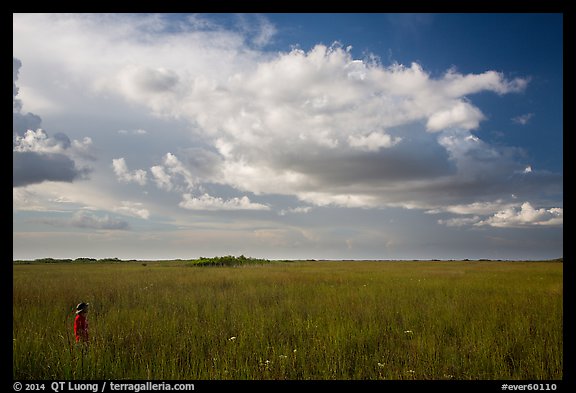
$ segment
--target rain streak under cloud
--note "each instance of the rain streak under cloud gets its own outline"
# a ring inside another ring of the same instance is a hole
[[[451,53],[450,66],[440,72],[428,70],[424,61],[382,61],[382,55],[350,46],[342,35],[325,42],[296,43],[276,48],[287,25],[267,15],[230,16],[227,22],[203,14],[176,18],[171,15],[14,14],[13,134],[14,257],[75,256],[79,251],[68,247],[67,234],[94,253],[127,258],[168,258],[230,253],[279,258],[373,258],[556,257],[562,254],[562,173],[539,166],[531,156],[532,144],[506,144],[483,129],[487,123],[501,134],[528,127],[547,116],[534,107],[527,111],[511,111],[499,122],[478,103],[524,102],[542,77],[494,68],[458,71],[459,53]],[[26,255],[26,245],[38,243],[35,252]]]

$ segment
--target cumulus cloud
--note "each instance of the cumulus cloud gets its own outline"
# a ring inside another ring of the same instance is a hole
[[[502,200],[498,200],[493,202],[477,202],[466,205],[458,205],[450,206],[437,210],[431,210],[427,213],[435,213],[448,212],[460,215],[467,215],[470,217],[458,217],[447,219],[440,219],[437,223],[449,226],[488,226],[506,228],[512,227],[517,228],[539,226],[559,226],[563,225],[563,208],[554,207],[550,208],[534,208],[530,202],[525,202],[521,204],[515,203],[506,203]]]
[[[50,137],[44,130],[40,128],[36,130],[27,130],[23,136],[17,135],[14,136],[14,141],[13,152],[32,152],[42,154],[56,154],[81,157],[87,159],[95,159],[91,151],[93,142],[91,138],[86,137],[81,141],[76,140],[71,141],[68,136],[62,133],[57,133]]]
[[[498,95],[520,93],[528,87],[529,78],[507,78],[505,74],[491,70],[465,74],[453,68],[436,77],[417,63],[384,65],[374,56],[354,57],[351,48],[338,43],[331,45],[315,45],[308,50],[297,48],[278,54],[259,50],[274,39],[276,29],[262,17],[252,18],[250,23],[232,30],[195,14],[177,24],[165,17],[147,15],[136,19],[129,15],[18,15],[15,19],[15,34],[23,47],[35,42],[26,25],[44,26],[57,60],[62,48],[83,53],[66,67],[96,93],[116,94],[130,103],[143,105],[159,116],[188,120],[197,146],[166,153],[160,162],[151,162],[149,170],[158,189],[183,193],[181,207],[231,207],[249,203],[203,194],[202,184],[209,183],[227,186],[241,193],[284,195],[294,196],[312,206],[375,207],[396,206],[429,210],[500,198],[518,188],[532,194],[548,187],[558,187],[558,177],[541,175],[520,179],[515,176],[527,167],[521,149],[491,145],[473,133],[487,117],[474,102],[474,94],[488,92]],[[146,171],[131,171],[118,161],[115,175],[129,182],[145,184]],[[60,45],[62,37],[74,37],[66,46]]]
[[[151,172],[158,187],[167,191],[170,191],[175,188],[180,191],[184,190],[188,190],[194,187],[196,182],[190,170],[180,160],[175,154],[169,152],[165,154],[162,164],[151,167]]]
[[[387,68],[376,62],[354,59],[348,48],[335,44],[331,46],[317,45],[307,52],[297,49],[260,61],[253,70],[232,73],[226,81],[194,76],[184,89],[184,78],[173,77],[169,88],[152,94],[131,95],[125,88],[139,82],[133,79],[124,80],[124,88],[120,92],[129,98],[150,106],[155,112],[169,114],[178,113],[189,118],[218,151],[221,170],[212,173],[212,181],[224,183],[242,191],[291,194],[312,203],[325,204],[327,200],[349,206],[382,194],[382,188],[395,187],[393,183],[407,179],[395,174],[405,172],[403,164],[422,161],[419,149],[401,149],[405,135],[392,135],[384,130],[425,122],[428,131],[441,134],[437,143],[445,148],[451,161],[444,169],[450,166],[473,168],[472,162],[495,152],[491,147],[481,143],[474,149],[467,147],[471,142],[466,139],[485,117],[468,99],[468,95],[484,91],[504,94],[524,90],[528,81],[518,78],[508,82],[502,74],[490,71],[482,74],[461,75],[452,70],[439,79],[434,79],[415,62],[409,67],[395,64]],[[343,183],[358,186],[358,174],[342,168],[366,162],[366,167],[374,164],[375,160],[389,164],[381,169],[379,179],[369,178],[377,187],[357,195],[349,190],[337,190]],[[165,163],[161,170],[158,166],[153,170],[158,185],[169,190],[176,166],[170,171]],[[430,175],[429,165],[421,165],[420,178]],[[332,162],[333,166],[324,165],[325,173],[318,172],[317,162]],[[373,157],[356,155],[353,151],[379,154]],[[444,134],[456,129],[461,131],[459,136]],[[328,182],[330,178],[339,179],[338,184]],[[417,171],[415,164],[410,164],[409,169]],[[269,183],[270,177],[278,180]],[[320,185],[329,187],[318,190]],[[386,197],[379,203],[386,204]]]
[[[451,107],[447,109],[438,111],[429,117],[427,123],[427,129],[431,131],[440,131],[448,128],[475,129],[479,126],[480,121],[485,118],[481,111],[468,103],[460,101],[456,103]]]
[[[518,227],[541,226],[557,226],[563,224],[563,208],[534,208],[529,202],[525,202],[519,207],[511,207],[500,211],[485,220],[479,221],[476,225],[480,226],[487,225],[497,227]]]
[[[160,165],[157,165],[150,168],[152,174],[155,182],[158,188],[168,191],[172,190],[173,186],[170,175],[165,171],[164,167]]]
[[[147,181],[147,175],[146,171],[141,169],[135,170],[130,171],[128,168],[124,158],[112,159],[112,166],[115,174],[116,174],[118,181],[126,183],[136,183],[140,185],[145,185]]]
[[[56,133],[51,137],[41,127],[41,118],[33,113],[22,113],[22,102],[18,97],[19,89],[16,84],[22,64],[20,60],[13,57],[13,187],[20,187],[47,181],[56,181],[71,182],[78,179],[86,178],[91,171],[91,167],[79,163],[84,160],[94,160],[95,158],[92,152],[92,141],[89,137],[81,141],[75,140],[71,141],[68,136],[62,133]]]
[[[165,171],[163,166],[159,165],[155,165],[150,168],[150,173],[151,172],[157,187],[163,190],[167,191],[171,191],[173,187],[171,178],[169,174]]]
[[[500,95],[515,92],[520,92],[526,89],[529,79],[527,78],[516,78],[512,80],[507,80],[502,73],[491,71],[487,71],[481,74],[475,74],[463,75],[458,73],[454,67],[446,72],[442,80],[438,82],[445,92],[447,96],[456,98],[483,91],[491,91]]]

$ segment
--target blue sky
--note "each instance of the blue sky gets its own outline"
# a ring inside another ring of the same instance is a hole
[[[268,14],[13,14],[13,255],[14,259],[104,257],[147,259],[189,258],[229,254],[280,259],[451,259],[464,258],[525,259],[555,258],[563,255],[563,23],[562,14]]]

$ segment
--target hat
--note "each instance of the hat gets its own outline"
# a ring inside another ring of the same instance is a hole
[[[76,314],[78,314],[82,312],[86,311],[89,305],[89,303],[87,303],[81,302],[83,303],[79,303],[76,307]]]

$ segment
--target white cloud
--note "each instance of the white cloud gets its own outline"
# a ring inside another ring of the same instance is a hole
[[[13,150],[19,152],[53,153],[62,153],[66,148],[61,141],[49,139],[47,134],[41,129],[29,130],[25,132],[24,136],[15,135],[14,140],[14,145]]]
[[[371,132],[370,134],[366,135],[357,136],[353,135],[349,136],[348,141],[351,146],[362,150],[373,151],[377,151],[382,148],[390,147],[400,142],[402,138],[394,138],[389,135],[378,132]]]
[[[130,171],[127,166],[124,158],[112,159],[112,164],[115,175],[116,174],[118,181],[126,183],[136,183],[143,186],[147,183],[147,175],[146,171],[141,169]]]
[[[150,168],[150,170],[154,178],[154,180],[158,188],[168,191],[171,191],[173,187],[170,175],[166,172],[162,166],[157,165]]]
[[[194,187],[195,181],[191,173],[184,165],[175,155],[171,153],[167,153],[164,158],[164,164],[168,172],[174,175],[178,175],[182,177],[188,189]]]
[[[563,208],[534,208],[529,202],[525,202],[519,207],[511,207],[500,211],[490,217],[475,224],[479,226],[486,225],[497,227],[518,227],[541,226],[558,226],[563,224]]]
[[[156,165],[150,168],[153,175],[156,185],[161,189],[168,191],[175,189],[180,190],[190,190],[195,186],[196,182],[190,170],[179,160],[177,156],[169,152],[164,155],[162,165]]]
[[[214,197],[207,194],[204,194],[199,197],[195,197],[190,194],[183,194],[183,199],[180,203],[179,206],[185,209],[194,210],[207,210],[211,211],[218,210],[270,210],[269,206],[262,204],[251,202],[247,195],[240,198],[235,197],[228,200],[225,200],[219,197]]]
[[[486,77],[471,78],[450,76],[446,90],[434,90],[442,81],[434,81],[415,63],[410,69],[399,65],[388,68],[354,59],[349,52],[337,45],[330,47],[318,45],[309,51],[295,50],[261,62],[253,70],[235,73],[225,82],[195,78],[190,90],[180,92],[178,100],[169,100],[166,110],[171,114],[175,109],[173,103],[178,101],[183,115],[193,120],[213,143],[224,160],[221,181],[235,188],[256,193],[278,193],[294,194],[300,197],[315,192],[314,185],[313,168],[287,169],[297,160],[307,157],[337,156],[350,149],[372,152],[395,147],[402,139],[374,129],[412,124],[426,119],[429,131],[438,132],[448,128],[475,129],[484,118],[480,110],[462,98],[455,97],[458,83],[466,84],[461,89],[461,94],[469,94],[484,90],[495,91],[501,94],[518,90],[519,82],[507,82],[498,74],[490,74]],[[345,200],[348,206],[350,198],[336,194],[334,200]],[[278,179],[276,185],[264,180],[272,177]],[[158,111],[156,101],[151,106]],[[418,151],[409,152],[417,157]]]
[[[65,134],[57,133],[51,137],[42,129],[36,130],[27,130],[23,136],[18,135],[14,135],[13,151],[18,152],[32,152],[42,154],[62,154],[75,158],[95,160],[92,150],[93,143],[91,137],[85,137],[82,141],[74,140],[71,141]]]
[[[458,101],[450,108],[436,112],[429,117],[427,123],[427,129],[431,131],[440,131],[449,128],[460,128],[469,130],[478,128],[480,121],[485,119],[485,117],[479,109],[466,102]]]
[[[447,96],[456,98],[465,96],[483,91],[492,91],[500,95],[515,92],[521,92],[525,90],[529,80],[525,78],[516,78],[512,80],[506,80],[503,74],[493,71],[487,71],[481,74],[475,74],[463,75],[456,72],[455,69],[450,69],[439,83],[444,90]]]
[[[426,213],[432,214],[449,213],[461,215],[469,217],[460,217],[438,220],[438,223],[449,226],[478,226],[511,227],[550,226],[558,226],[563,224],[563,209],[556,207],[535,209],[530,202],[525,202],[521,204],[517,202],[507,202],[502,199],[484,202],[475,202],[467,204],[450,205],[426,211]],[[513,195],[512,200],[518,199]]]

